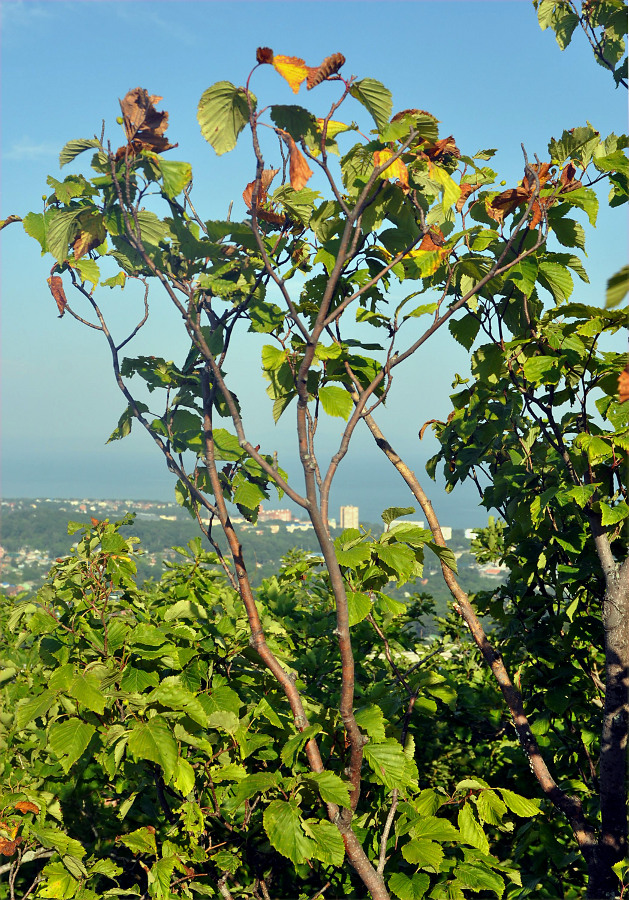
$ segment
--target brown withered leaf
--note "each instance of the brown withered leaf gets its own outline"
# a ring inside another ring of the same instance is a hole
[[[622,403],[629,401],[629,364],[620,374],[618,382],[619,402]]]
[[[80,231],[73,244],[74,257],[76,261],[85,255],[85,254],[99,246],[103,241],[99,236],[87,231]]]
[[[265,47],[258,47],[256,51],[256,60],[258,64],[272,64],[274,55],[272,49]]]
[[[325,58],[319,67],[308,67],[307,86],[308,91],[337,73],[344,64],[346,60],[343,54],[339,53],[335,53]]]
[[[419,432],[419,439],[422,440],[425,432],[428,426],[432,424],[436,424],[445,425],[443,421],[435,419],[430,419],[425,422],[422,426]]]
[[[562,171],[560,178],[561,187],[560,189],[560,193],[566,193],[582,187],[582,181],[573,179],[576,172],[575,166],[571,163],[569,163]]]
[[[261,182],[256,199],[256,207],[255,211],[258,219],[277,225],[284,225],[287,220],[285,216],[262,208],[262,204],[267,203],[267,190],[279,169],[267,169],[262,171]],[[253,195],[256,184],[256,179],[248,184],[243,192],[243,199],[248,210],[252,211]]]
[[[433,161],[441,161],[454,158],[459,159],[461,154],[452,135],[437,141],[432,147],[426,149],[424,152],[427,157]]]
[[[258,193],[256,207],[260,207],[266,201],[268,189],[279,169],[266,169],[262,171],[260,188]],[[253,193],[256,183],[256,179],[247,185],[243,194],[243,199],[248,209],[251,210],[252,204]]]
[[[313,174],[305,158],[299,150],[292,136],[283,131],[282,136],[289,149],[290,158],[289,165],[289,171],[291,186],[295,191],[301,191]]]
[[[14,840],[10,840],[0,837],[0,854],[7,856],[12,856],[15,852],[19,844],[23,842],[23,837],[20,836],[15,838]]]
[[[47,280],[51,293],[56,302],[59,312],[59,317],[63,317],[67,303],[67,299],[64,291],[62,278],[58,276],[50,276]]]
[[[479,184],[474,184],[464,183],[460,185],[460,195],[455,207],[457,212],[461,212],[465,203],[472,193],[479,189],[481,185]]]
[[[22,221],[21,217],[14,214],[10,214],[6,219],[0,221],[0,230],[4,229],[4,228],[13,223]]]
[[[32,812],[38,815],[40,808],[36,804],[30,801],[20,801],[15,804],[14,808],[20,812],[25,813]]]
[[[127,141],[127,145],[118,149],[116,153],[116,160],[121,159],[127,153],[133,157],[145,148],[159,154],[178,145],[170,144],[165,134],[168,123],[168,111],[157,111],[153,105],[164,98],[156,95],[148,95],[146,89],[138,87],[131,90],[119,101],[123,116],[123,123]]]
[[[487,214],[501,225],[505,217],[521,204],[529,199],[531,193],[527,188],[521,187],[506,190],[497,196],[487,205]]]

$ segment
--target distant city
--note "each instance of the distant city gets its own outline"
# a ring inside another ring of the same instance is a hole
[[[0,522],[0,588],[10,594],[38,587],[55,561],[69,553],[76,539],[67,535],[67,522],[74,520],[121,518],[130,511],[136,515],[134,529],[141,533],[145,546],[144,565],[153,569],[143,574],[156,576],[165,562],[174,561],[177,555],[171,546],[185,543],[199,531],[187,510],[172,502],[156,501],[37,498],[17,498],[0,500],[2,515]],[[289,535],[295,535],[294,543],[316,551],[317,546],[312,523],[294,515],[290,509],[265,508],[261,504],[256,523],[249,522],[238,512],[231,517],[241,532],[249,533],[261,548],[256,555],[256,568],[265,569],[268,562],[276,562],[291,544]],[[469,542],[475,537],[476,529],[454,530],[448,526],[442,526],[443,538],[450,542],[457,558],[463,555],[466,563],[480,576],[487,578],[503,578],[505,571],[503,566],[476,566],[469,551]],[[339,508],[339,516],[328,518],[329,531],[337,536],[347,529],[371,528],[375,533],[384,526],[379,523],[361,523],[359,505],[344,505]],[[401,522],[421,528],[425,527],[424,521],[405,518],[391,522],[391,527]],[[262,550],[261,541],[266,541]]]

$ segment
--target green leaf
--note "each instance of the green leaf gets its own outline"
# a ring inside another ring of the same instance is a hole
[[[355,718],[358,725],[362,730],[366,731],[373,742],[382,742],[386,739],[384,714],[378,706],[372,705],[355,711]]]
[[[430,815],[421,818],[414,823],[412,829],[412,833],[415,838],[421,838],[440,842],[447,841],[458,841],[460,836],[456,829],[451,823],[444,819]]]
[[[78,217],[85,211],[85,207],[78,207],[71,209],[58,209],[46,230],[46,246],[48,251],[60,262],[64,261],[68,256],[70,242],[76,231]]]
[[[500,899],[503,895],[505,886],[502,877],[488,867],[478,863],[467,862],[457,865],[456,870],[456,874],[457,878],[463,886],[467,887],[476,892],[483,890],[488,890],[493,891]]]
[[[457,572],[457,562],[453,551],[449,548],[438,545],[431,541],[427,541],[426,544],[438,558],[444,564],[456,574]]]
[[[84,675],[77,674],[73,680],[68,693],[80,703],[96,713],[101,714],[104,712],[105,700],[103,693],[99,690],[99,679],[95,676],[90,674]]]
[[[414,507],[390,507],[381,512],[381,517],[386,525],[390,525],[395,520],[403,516],[412,514],[416,511]]]
[[[372,602],[369,596],[361,592],[356,592],[348,589],[347,594],[349,625],[351,627],[362,621],[370,612],[372,608]]]
[[[337,775],[329,771],[325,771],[320,773],[311,774],[307,776],[306,780],[316,785],[323,801],[327,803],[334,803],[340,806],[349,808],[350,804],[349,789],[351,785],[344,781]]]
[[[314,841],[307,838],[304,832],[296,800],[287,801],[273,800],[264,812],[263,819],[264,828],[271,844],[280,854],[290,859],[293,863],[298,864],[302,863],[313,855],[313,851],[316,845]]]
[[[606,299],[605,304],[606,308],[613,308],[619,305],[629,291],[629,266],[624,266],[608,280],[607,284]]]
[[[239,782],[234,792],[233,802],[235,808],[239,807],[244,801],[249,799],[258,793],[264,793],[273,788],[277,787],[278,777],[277,773],[265,772],[260,772],[249,775]]]
[[[539,264],[538,282],[544,287],[552,293],[556,303],[561,303],[569,298],[572,293],[574,287],[572,277],[566,266],[553,262],[543,260]]]
[[[178,757],[177,744],[168,725],[162,717],[158,715],[146,722],[136,721],[129,735],[128,742],[128,749],[136,759],[147,759],[156,763],[163,769],[166,783],[170,782]]]
[[[281,758],[283,763],[291,768],[294,765],[297,755],[306,742],[323,730],[319,724],[314,724],[307,727],[302,731],[292,736],[284,745],[281,752]]]
[[[500,825],[503,817],[507,811],[507,807],[493,790],[484,790],[477,796],[477,810],[482,821],[491,825]]]
[[[334,385],[326,385],[319,388],[318,395],[319,399],[324,410],[328,415],[342,418],[347,421],[354,406],[351,396],[344,388]]]
[[[311,849],[312,857],[319,860],[326,865],[342,866],[345,854],[345,850],[342,837],[335,825],[327,820],[320,820],[308,819],[304,824],[307,834],[315,842]]]
[[[99,141],[95,139],[75,139],[66,143],[60,152],[59,159],[60,168],[73,160],[78,155],[88,149],[99,147]]]
[[[379,131],[383,131],[388,125],[393,106],[391,92],[380,82],[371,78],[365,78],[360,81],[354,82],[350,90],[351,95],[363,105],[373,117]]]
[[[44,898],[54,898],[54,900],[66,900],[73,897],[76,893],[78,886],[78,882],[67,870],[61,862],[54,862],[47,865],[42,872],[43,877],[42,882],[43,887],[38,892],[38,896]]]
[[[24,699],[19,701],[17,706],[16,723],[18,730],[22,729],[33,720],[44,716],[56,700],[56,694],[51,691],[45,691],[39,695],[29,699]]]
[[[485,854],[489,854],[489,845],[488,840],[482,828],[475,817],[471,805],[467,802],[459,812],[458,817],[458,827],[463,841],[480,850]]]
[[[198,105],[197,118],[203,135],[219,156],[235,147],[239,135],[249,120],[249,110],[246,93],[242,88],[237,88],[231,83],[227,81],[221,81],[208,88],[203,94]],[[256,99],[250,92],[249,96],[254,110],[256,106]]]
[[[87,281],[95,286],[98,284],[100,277],[100,271],[97,262],[90,258],[85,257],[78,260],[75,265],[79,272],[82,281]]]
[[[536,356],[526,360],[523,366],[524,376],[530,382],[536,384],[557,384],[561,377],[561,371],[556,358],[552,357]]]
[[[424,873],[414,873],[411,879],[406,875],[402,873],[395,873],[390,878],[388,884],[389,890],[401,900],[421,900],[430,886],[430,877]]]
[[[472,346],[480,328],[480,319],[476,316],[467,313],[462,319],[457,320],[451,319],[449,323],[448,327],[455,340],[463,346],[466,350],[470,350]]]
[[[186,162],[179,162],[163,158],[162,156],[158,155],[155,160],[163,179],[163,190],[167,197],[173,199],[181,192],[192,179],[192,168],[190,164]]]
[[[404,775],[406,767],[406,760],[402,746],[395,740],[391,738],[378,744],[369,742],[364,748],[364,756],[379,782],[391,789],[404,785]]]
[[[623,520],[629,516],[629,507],[624,500],[621,499],[613,508],[606,503],[602,502],[600,503],[601,511],[601,523],[603,526],[614,525]]]
[[[173,684],[160,684],[145,698],[146,704],[157,704],[172,709],[179,709],[185,711],[188,716],[204,728],[208,726],[208,716],[201,702],[189,691],[179,685]]]
[[[191,764],[180,756],[175,766],[173,777],[173,785],[178,789],[185,798],[191,793],[195,785],[195,773]]]
[[[52,751],[60,761],[66,774],[84,752],[96,730],[94,725],[83,722],[77,718],[71,718],[60,724],[56,723],[51,726],[49,733],[49,745]]]
[[[507,807],[518,816],[523,817],[532,817],[540,814],[539,801],[533,801],[523,797],[507,789],[498,788]]]
[[[557,239],[563,246],[570,247],[576,247],[583,250],[585,249],[585,232],[583,226],[578,222],[572,219],[562,217],[551,221],[551,227]]]
[[[124,835],[121,835],[116,839],[126,846],[134,853],[147,853],[157,857],[157,850],[155,836],[155,828],[143,827]]]
[[[30,830],[32,835],[34,835],[45,848],[53,848],[59,852],[62,856],[69,855],[81,860],[85,856],[86,851],[80,842],[71,838],[66,834],[58,829],[53,827],[47,827],[36,825],[31,825]]]
[[[438,871],[441,863],[444,857],[444,852],[439,844],[429,840],[417,840],[413,839],[402,847],[402,854],[406,861],[421,868],[430,868]]]

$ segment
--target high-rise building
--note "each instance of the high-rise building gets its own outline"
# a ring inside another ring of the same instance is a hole
[[[264,510],[260,504],[258,515],[258,521],[261,522],[273,521],[292,522],[292,514],[290,509],[274,509]]]
[[[358,529],[359,525],[359,508],[356,506],[348,506],[340,506],[340,525],[342,529],[346,529],[351,528]]]

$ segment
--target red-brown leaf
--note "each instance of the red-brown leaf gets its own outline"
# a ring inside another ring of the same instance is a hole
[[[59,317],[63,317],[67,304],[67,300],[64,291],[62,279],[58,276],[50,276],[47,280],[51,293],[56,302],[59,312]]]
[[[460,195],[455,207],[457,212],[461,212],[464,205],[469,196],[477,190],[478,190],[481,185],[479,184],[475,184],[464,183],[460,185]]]
[[[256,60],[258,64],[272,64],[274,55],[272,49],[265,47],[258,47],[256,51]]]
[[[293,138],[288,133],[283,133],[283,137],[289,149],[290,159],[289,168],[290,180],[293,190],[297,191],[301,191],[311,177],[313,173],[304,157],[297,147]]]
[[[335,53],[325,58],[319,67],[308,67],[307,86],[307,90],[311,89],[338,72],[346,61],[344,55],[340,53]]]
[[[629,401],[629,364],[620,374],[618,383],[619,401],[621,403]]]
[[[28,801],[20,801],[15,804],[14,808],[20,812],[25,813],[32,812],[38,815],[40,809],[37,805],[32,802]]]
[[[453,136],[449,136],[438,141],[431,147],[424,151],[426,156],[433,161],[443,160],[449,158],[460,158],[461,154],[459,149],[456,144]]]

